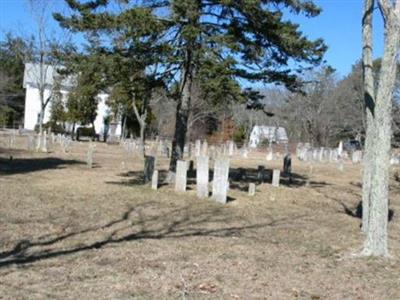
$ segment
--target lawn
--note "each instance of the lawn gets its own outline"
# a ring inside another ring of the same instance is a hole
[[[24,141],[20,137],[18,149],[8,150],[4,143],[0,153],[0,299],[400,299],[400,202],[399,183],[393,178],[397,168],[393,168],[390,198],[394,216],[389,225],[389,247],[392,257],[388,259],[361,258],[356,255],[361,251],[364,237],[360,230],[360,220],[356,214],[356,208],[361,198],[361,167],[346,161],[343,172],[334,164],[311,164],[293,160],[294,180],[291,184],[283,177],[280,188],[275,188],[268,182],[257,185],[256,196],[249,197],[246,190],[249,182],[256,182],[257,165],[263,165],[268,169],[281,168],[282,160],[267,162],[263,152],[250,153],[249,158],[234,157],[231,161],[231,179],[228,204],[218,204],[211,199],[197,200],[194,178],[189,178],[189,190],[185,193],[175,193],[172,187],[163,184],[157,192],[140,182],[142,162],[138,156],[126,154],[121,146],[97,143],[93,169],[89,169],[85,162],[88,142],[73,143],[71,153],[62,153],[58,146],[53,147],[50,153],[34,153],[23,150]],[[162,172],[168,168],[167,158],[158,158],[156,167]],[[247,179],[241,179],[236,176],[240,168],[246,171]]]

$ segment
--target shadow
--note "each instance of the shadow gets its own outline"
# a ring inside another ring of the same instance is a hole
[[[80,161],[74,160],[66,160],[57,158],[48,157],[44,158],[16,158],[12,159],[0,158],[0,175],[7,175],[20,174],[51,169],[58,169],[62,168],[67,165],[86,164]]]
[[[343,202],[343,201],[325,194],[324,196],[327,198],[332,200],[339,204],[343,209],[342,212],[343,212],[347,215],[353,217],[353,218],[362,219],[363,214],[363,210],[362,201],[361,199],[355,207],[350,207]],[[394,210],[389,208],[388,213],[388,222],[392,222],[394,215]]]
[[[258,184],[267,183],[272,183],[273,171],[272,169],[248,168],[231,168],[229,173],[230,183],[231,181],[230,188],[242,191],[248,191],[249,183],[254,183]],[[303,175],[298,174],[293,172],[289,174],[281,172],[280,177],[280,185],[293,188],[296,188],[304,186],[308,186],[312,188],[323,187],[331,184],[324,181],[310,181],[308,177]]]
[[[277,219],[270,215],[265,216],[266,221],[262,223],[250,224],[244,217],[236,216],[220,206],[215,205],[205,208],[195,208],[191,205],[180,207],[173,207],[169,204],[151,201],[146,203],[131,207],[117,219],[109,221],[103,225],[88,227],[81,230],[60,235],[50,233],[30,240],[21,240],[11,250],[0,253],[0,268],[12,265],[22,265],[39,261],[102,248],[106,246],[143,240],[153,240],[178,239],[188,237],[210,237],[227,238],[238,237],[248,239],[260,239],[260,234],[254,230],[267,227],[286,226],[292,222],[307,217],[307,215],[287,216]],[[63,243],[67,245],[62,247]]]
[[[124,178],[126,178],[120,181],[106,181],[106,184],[119,185],[126,186],[133,185],[137,185],[141,186],[150,184],[150,181],[146,182],[145,183],[144,176],[144,172],[142,171],[126,171],[128,172],[119,173],[117,176]],[[166,170],[158,170],[158,182],[159,182],[158,186],[160,189],[160,187],[168,185],[165,181],[169,172]]]

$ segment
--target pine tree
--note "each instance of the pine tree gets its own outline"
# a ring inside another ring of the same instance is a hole
[[[80,31],[101,30],[105,32],[122,28],[131,28],[126,32],[129,36],[139,38],[139,44],[145,48],[156,49],[161,60],[160,75],[169,87],[176,87],[175,94],[177,101],[176,123],[170,167],[171,174],[175,171],[176,161],[182,157],[186,135],[194,80],[209,72],[216,74],[224,74],[231,79],[242,78],[251,81],[260,81],[266,83],[280,83],[293,90],[300,87],[297,75],[306,67],[320,63],[326,47],[321,40],[310,41],[300,32],[297,25],[283,19],[283,9],[298,14],[303,13],[310,17],[318,15],[320,11],[311,1],[265,0],[242,1],[234,0],[147,0],[138,4],[134,1],[122,1],[127,3],[122,13],[111,11],[108,0],[94,0],[83,4],[75,0],[65,0],[74,12],[73,16],[65,17],[56,13],[55,18],[64,26]],[[226,85],[220,84],[222,94]],[[218,80],[219,76],[214,76],[214,82]]]

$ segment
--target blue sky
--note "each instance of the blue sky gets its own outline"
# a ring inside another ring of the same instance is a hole
[[[302,16],[286,16],[292,21],[300,24],[302,32],[311,38],[323,38],[329,48],[325,58],[330,65],[336,69],[341,76],[346,75],[351,69],[352,64],[361,57],[361,20],[363,0],[314,0],[315,3],[322,7],[323,11],[321,15],[315,18],[310,19]],[[32,20],[32,16],[26,0],[0,0],[0,38],[8,31],[26,35],[33,31],[34,26]],[[383,30],[381,18],[376,12],[375,21],[375,48],[374,53],[375,57],[381,56],[383,52]],[[53,6],[56,10],[64,10],[63,0],[52,0]],[[50,26],[56,31],[58,25],[54,22],[49,22]]]

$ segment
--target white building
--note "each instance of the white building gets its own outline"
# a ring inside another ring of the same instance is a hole
[[[286,129],[282,127],[266,126],[256,126],[258,125],[254,126],[250,135],[250,139],[249,146],[253,148],[254,148],[258,147],[263,140],[267,140],[270,142],[283,143],[287,143],[288,141],[288,137],[286,131]]]
[[[38,123],[41,105],[39,93],[38,84],[40,81],[40,65],[28,63],[25,66],[23,86],[26,90],[24,121],[24,128],[26,129],[33,130]],[[96,133],[99,134],[103,134],[104,130],[104,119],[110,115],[110,110],[106,103],[109,94],[99,93],[98,98],[99,100],[97,114],[94,124]],[[46,85],[44,96],[46,100],[51,93],[52,88],[56,76],[59,76],[55,68],[49,65],[43,66],[44,81]],[[63,96],[64,101],[66,101],[70,90],[73,86],[73,81],[71,77],[61,81],[61,86],[60,91]],[[45,110],[44,119],[44,123],[48,122],[50,118],[51,104],[52,106],[51,100]],[[117,135],[121,135],[121,127],[119,123],[115,131]]]

